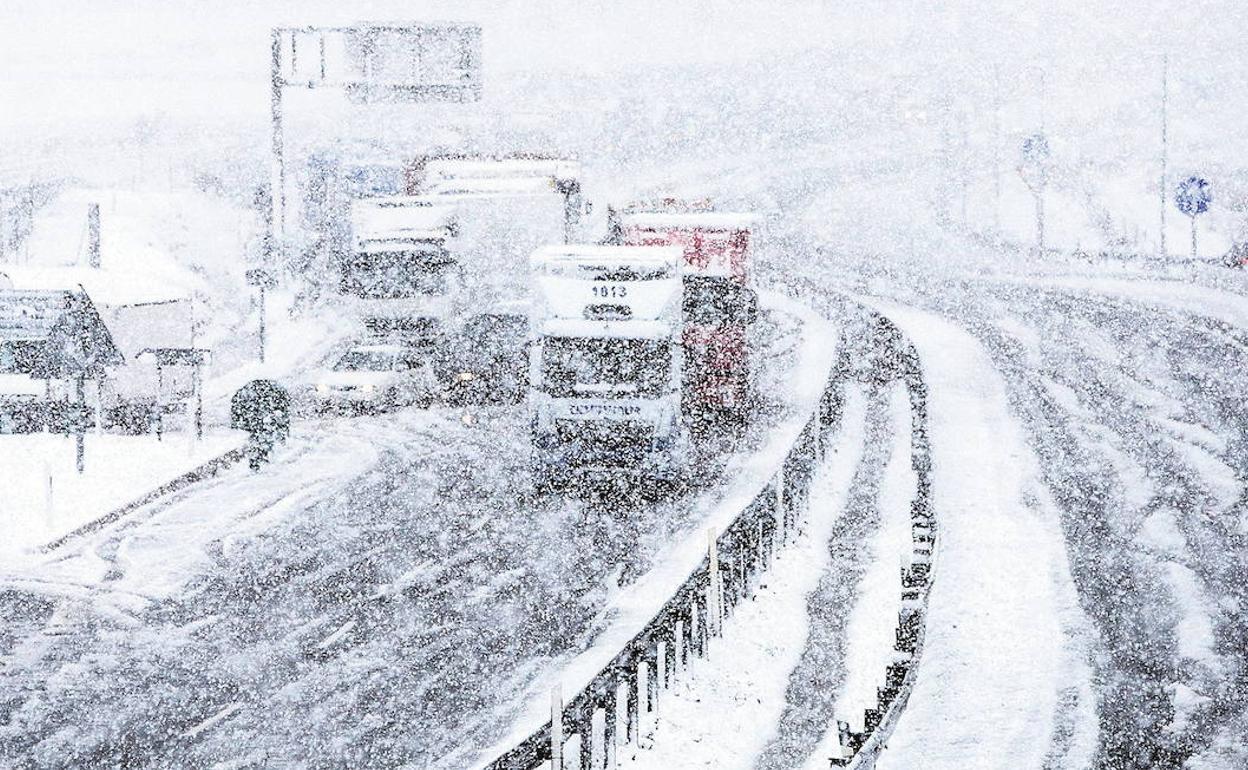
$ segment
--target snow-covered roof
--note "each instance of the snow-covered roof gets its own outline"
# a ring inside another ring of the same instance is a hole
[[[439,228],[437,229],[421,230],[417,229],[394,231],[383,237],[364,237],[357,240],[357,251],[366,254],[377,254],[414,251],[414,247],[424,246],[424,252],[452,238],[455,233],[449,228]]]
[[[580,164],[566,159],[542,158],[508,158],[504,159],[472,158],[442,158],[428,161],[423,169],[430,180],[443,179],[496,179],[510,177],[536,177],[562,179],[572,179],[580,176]]]
[[[189,299],[189,292],[163,279],[135,272],[125,272],[82,266],[61,266],[45,267],[4,265],[0,269],[0,273],[6,277],[14,289],[37,291],[78,291],[80,286],[95,304],[110,306],[149,304]]]
[[[532,254],[531,261],[534,266],[583,264],[588,265],[613,265],[657,268],[666,266],[678,267],[683,257],[683,252],[680,248],[665,246],[630,246],[591,244],[566,244],[542,247]]]
[[[416,237],[413,233],[434,233],[449,230],[454,222],[455,210],[444,202],[433,201],[423,196],[394,196],[354,200],[351,205],[352,227],[357,240],[386,238],[399,236]]]
[[[542,195],[558,192],[556,179],[551,177],[536,176],[509,178],[458,178],[438,180],[431,183],[427,186],[429,194],[439,196],[495,196]]]
[[[621,224],[627,227],[666,229],[674,228],[716,230],[737,230],[750,229],[758,220],[758,216],[749,213],[700,211],[688,212],[645,211],[621,214]]]
[[[540,333],[549,337],[582,337],[632,339],[664,339],[672,336],[674,326],[671,322],[656,320],[629,320],[601,321],[571,318],[551,318],[542,320],[539,326]]]

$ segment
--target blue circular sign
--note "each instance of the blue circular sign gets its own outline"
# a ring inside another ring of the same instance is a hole
[[[1213,198],[1209,183],[1206,179],[1195,176],[1190,176],[1179,183],[1175,191],[1174,202],[1179,211],[1188,216],[1192,217],[1206,212]]]
[[[1047,138],[1043,133],[1035,133],[1025,138],[1022,145],[1022,154],[1024,163],[1041,164],[1047,161],[1050,156],[1050,150]]]

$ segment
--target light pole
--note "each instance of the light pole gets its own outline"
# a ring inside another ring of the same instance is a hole
[[[1162,69],[1161,126],[1161,171],[1159,185],[1159,216],[1160,220],[1159,241],[1159,248],[1160,256],[1164,258],[1167,252],[1166,239],[1166,201],[1167,187],[1166,182],[1168,146],[1168,54],[1163,54]]]
[[[1043,193],[1047,183],[1050,155],[1049,145],[1043,132],[1038,132],[1025,139],[1022,145],[1020,163],[1017,170],[1020,176],[1033,194],[1036,213],[1036,240],[1038,254],[1043,255],[1045,248],[1045,218]]]

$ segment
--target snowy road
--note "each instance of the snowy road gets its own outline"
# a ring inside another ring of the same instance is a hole
[[[527,496],[527,423],[522,409],[493,409],[465,422],[457,412],[437,410],[319,424],[299,430],[276,463],[255,476],[240,467],[140,511],[49,556],[6,568],[0,576],[0,598],[9,619],[1,637],[0,749],[22,767],[109,764],[206,766],[225,757],[243,764],[460,766],[497,739],[529,704],[518,700],[534,676],[592,644],[604,621],[601,609],[615,586],[647,571],[658,550],[694,531],[720,483],[715,478],[668,503],[649,505],[621,489],[607,489],[601,499],[567,501]],[[764,383],[778,385],[801,372],[795,319],[780,315],[772,331]],[[773,403],[762,424],[784,418],[785,408]],[[766,430],[751,434],[747,446],[764,441]]]
[[[1191,284],[1117,281],[1099,291],[1071,282],[974,280],[923,283],[904,295],[908,308],[886,303],[883,309],[914,339],[928,371],[933,419],[934,497],[944,534],[921,681],[880,767],[1066,767],[1092,765],[1119,768],[1243,766],[1246,673],[1248,528],[1244,452],[1248,412],[1242,405],[1248,356],[1242,319],[1191,312]],[[1206,288],[1199,291],[1215,309],[1234,305],[1232,296]]]

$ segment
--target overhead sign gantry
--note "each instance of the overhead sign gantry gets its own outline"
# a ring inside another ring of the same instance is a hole
[[[283,91],[288,87],[340,90],[355,104],[448,102],[459,103],[480,101],[482,95],[481,28],[473,23],[365,23],[340,27],[284,27],[271,30],[271,89],[273,181],[268,228],[267,257],[273,267],[273,251],[283,249],[286,236],[287,204],[283,133]]]

